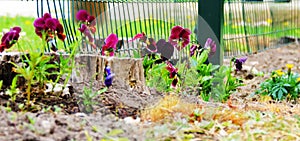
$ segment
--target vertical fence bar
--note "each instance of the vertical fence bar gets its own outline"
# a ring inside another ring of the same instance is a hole
[[[198,23],[198,29],[197,34],[198,40],[201,45],[204,45],[207,39],[208,38],[212,38],[217,44],[217,50],[215,56],[209,61],[214,64],[222,65],[223,61],[223,47],[221,46],[222,42],[222,38],[223,18],[223,13],[224,1],[222,0],[198,0],[198,16],[199,14]],[[208,31],[207,27],[202,25],[206,25],[206,23],[210,26],[213,32],[212,34],[211,31]],[[199,32],[200,30],[202,33],[201,35]],[[204,18],[203,19],[203,20],[200,19]]]

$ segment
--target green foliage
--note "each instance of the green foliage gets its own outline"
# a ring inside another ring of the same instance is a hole
[[[208,50],[202,50],[204,51],[200,54],[197,54],[197,56],[192,56],[189,61],[190,61],[191,66],[187,71],[184,76],[186,76],[185,81],[184,81],[187,87],[194,88],[196,88],[203,100],[207,101],[210,99],[211,93],[212,82],[213,78],[212,73],[213,72],[220,66],[216,65],[212,65],[211,63],[207,64],[203,63],[208,59]]]
[[[92,86],[91,84],[89,88],[85,87],[83,89],[83,93],[84,94],[80,95],[80,98],[82,98],[82,102],[85,107],[85,109],[87,113],[91,113],[93,111],[92,106],[96,104],[97,104],[93,99],[98,95],[99,95],[105,92],[106,90],[107,92],[107,87],[104,88],[96,92],[93,91]]]
[[[241,82],[241,80],[237,78],[232,76],[232,68],[230,64],[230,67],[225,66],[221,66],[218,71],[215,72],[213,80],[214,86],[213,90],[212,88],[213,99],[224,102],[228,100],[228,99],[232,93],[232,92],[236,91],[236,88],[243,85]]]
[[[209,52],[208,50],[203,49],[198,54],[191,57],[185,62],[176,64],[176,68],[178,68],[178,72],[179,78],[178,86],[179,86],[177,90],[181,91],[190,90],[194,93],[201,96],[203,100],[208,101],[213,98],[215,100],[225,102],[229,97],[236,89],[237,87],[242,86],[241,80],[232,76],[232,64],[230,67],[214,65],[204,63],[207,61]],[[170,87],[173,79],[169,78],[170,74],[166,68],[166,63],[156,64],[154,63],[156,59],[152,59],[148,57],[144,57],[144,65],[146,76],[146,81],[148,86],[154,87],[158,90],[163,92],[167,92],[172,90]]]
[[[60,52],[60,57],[59,62],[55,62],[55,63],[58,67],[59,68],[59,72],[57,73],[57,77],[55,81],[53,89],[54,89],[56,85],[60,79],[63,75],[66,75],[66,78],[64,84],[63,89],[65,88],[71,76],[73,70],[76,66],[75,65],[75,56],[78,52],[79,42],[76,42],[72,44],[70,48],[71,48],[71,53],[68,57],[64,58],[64,57]]]
[[[26,91],[27,95],[27,104],[30,104],[31,86],[34,84],[39,84],[40,88],[41,88],[44,86],[45,82],[49,81],[47,77],[48,76],[52,74],[53,73],[47,72],[47,70],[57,68],[56,65],[48,63],[52,57],[44,55],[44,53],[36,52],[30,52],[29,55],[30,57],[24,54],[25,60],[21,60],[23,61],[23,65],[21,66],[16,64],[12,62],[12,63],[15,67],[14,71],[19,74],[15,77],[20,77],[18,76],[24,77],[27,83],[27,87]]]
[[[6,92],[6,94],[10,96],[10,100],[14,103],[16,99],[17,94],[19,93],[19,89],[17,87],[17,83],[18,77],[14,77],[12,82],[12,86],[11,84],[10,89],[9,88]]]
[[[151,60],[151,58],[149,61],[145,61],[145,58],[144,60],[144,66],[146,66],[145,71],[147,77],[146,78],[146,83],[149,87],[153,87],[157,89],[159,91],[163,92],[167,92],[171,90],[170,86],[172,82],[172,79],[169,78],[169,73],[166,68],[167,65],[165,63],[155,64],[154,63],[155,60]],[[150,65],[148,66],[146,65]]]
[[[256,91],[257,94],[266,95],[270,96],[272,99],[277,100],[281,100],[285,99],[290,100],[294,100],[298,98],[299,97],[300,89],[300,78],[299,74],[289,71],[285,73],[280,70],[277,70],[272,72],[271,77],[260,84],[260,88]]]

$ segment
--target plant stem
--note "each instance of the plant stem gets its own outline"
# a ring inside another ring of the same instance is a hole
[[[30,93],[31,89],[31,80],[27,80],[28,82],[27,81],[28,86],[26,90],[27,96],[27,106],[31,105],[30,104],[30,99],[31,91]]]

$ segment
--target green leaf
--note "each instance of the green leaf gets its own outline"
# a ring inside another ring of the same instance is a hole
[[[107,91],[107,89],[109,88],[105,87],[104,88],[98,91],[97,94],[101,94]]]
[[[124,133],[125,132],[121,129],[114,129],[112,130],[108,133],[105,135],[110,136],[116,136]]]
[[[278,99],[281,100],[283,96],[283,94],[282,90],[279,90],[278,93]]]

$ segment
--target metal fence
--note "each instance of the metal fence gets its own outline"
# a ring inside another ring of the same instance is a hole
[[[97,25],[98,29],[95,36],[98,46],[101,46],[105,37],[111,33],[116,33],[123,43],[119,51],[130,56],[132,54],[131,50],[136,49],[135,45],[128,42],[135,34],[144,32],[150,37],[167,39],[170,33],[171,28],[175,25],[180,25],[193,30],[197,23],[198,13],[198,0],[36,0],[37,4],[37,13],[40,18],[44,12],[48,12],[57,17],[62,19],[65,30],[68,36],[65,45],[66,47],[73,42],[77,37],[76,33],[77,27],[75,19],[75,14],[78,9],[86,9],[92,14],[97,17]],[[225,57],[253,53],[283,44],[293,40],[293,37],[300,37],[300,0],[293,0],[289,2],[277,2],[282,0],[269,1],[231,0],[225,0],[224,7],[223,44]],[[195,35],[192,35],[192,41],[196,41]],[[92,51],[87,45],[86,51]]]
[[[181,25],[192,30],[195,27],[197,18],[197,2],[188,0],[117,0],[93,0],[86,1],[84,0],[78,1],[70,0],[58,0],[54,1],[46,0],[37,0],[37,8],[38,16],[41,17],[45,12],[49,12],[52,14],[56,14],[57,17],[62,19],[67,35],[66,45],[71,44],[76,38],[76,31],[79,25],[76,25],[75,14],[80,9],[85,9],[92,15],[96,17],[97,27],[97,31],[94,37],[96,39],[96,43],[99,47],[103,44],[103,40],[111,33],[116,33],[123,43],[118,52],[131,56],[132,54],[131,50],[137,49],[137,45],[132,42],[127,42],[136,34],[144,32],[149,37],[157,39],[168,39],[172,27],[176,25]],[[88,52],[93,51],[89,46],[83,50]],[[196,40],[194,34],[191,40]]]
[[[249,2],[250,0],[245,1],[235,0],[230,0],[225,2],[224,9],[224,26],[223,43],[225,56],[233,56],[245,54],[254,53],[273,47],[277,47],[290,42],[293,42],[295,39],[300,37],[300,0],[290,0],[260,1],[256,0],[256,1]]]

